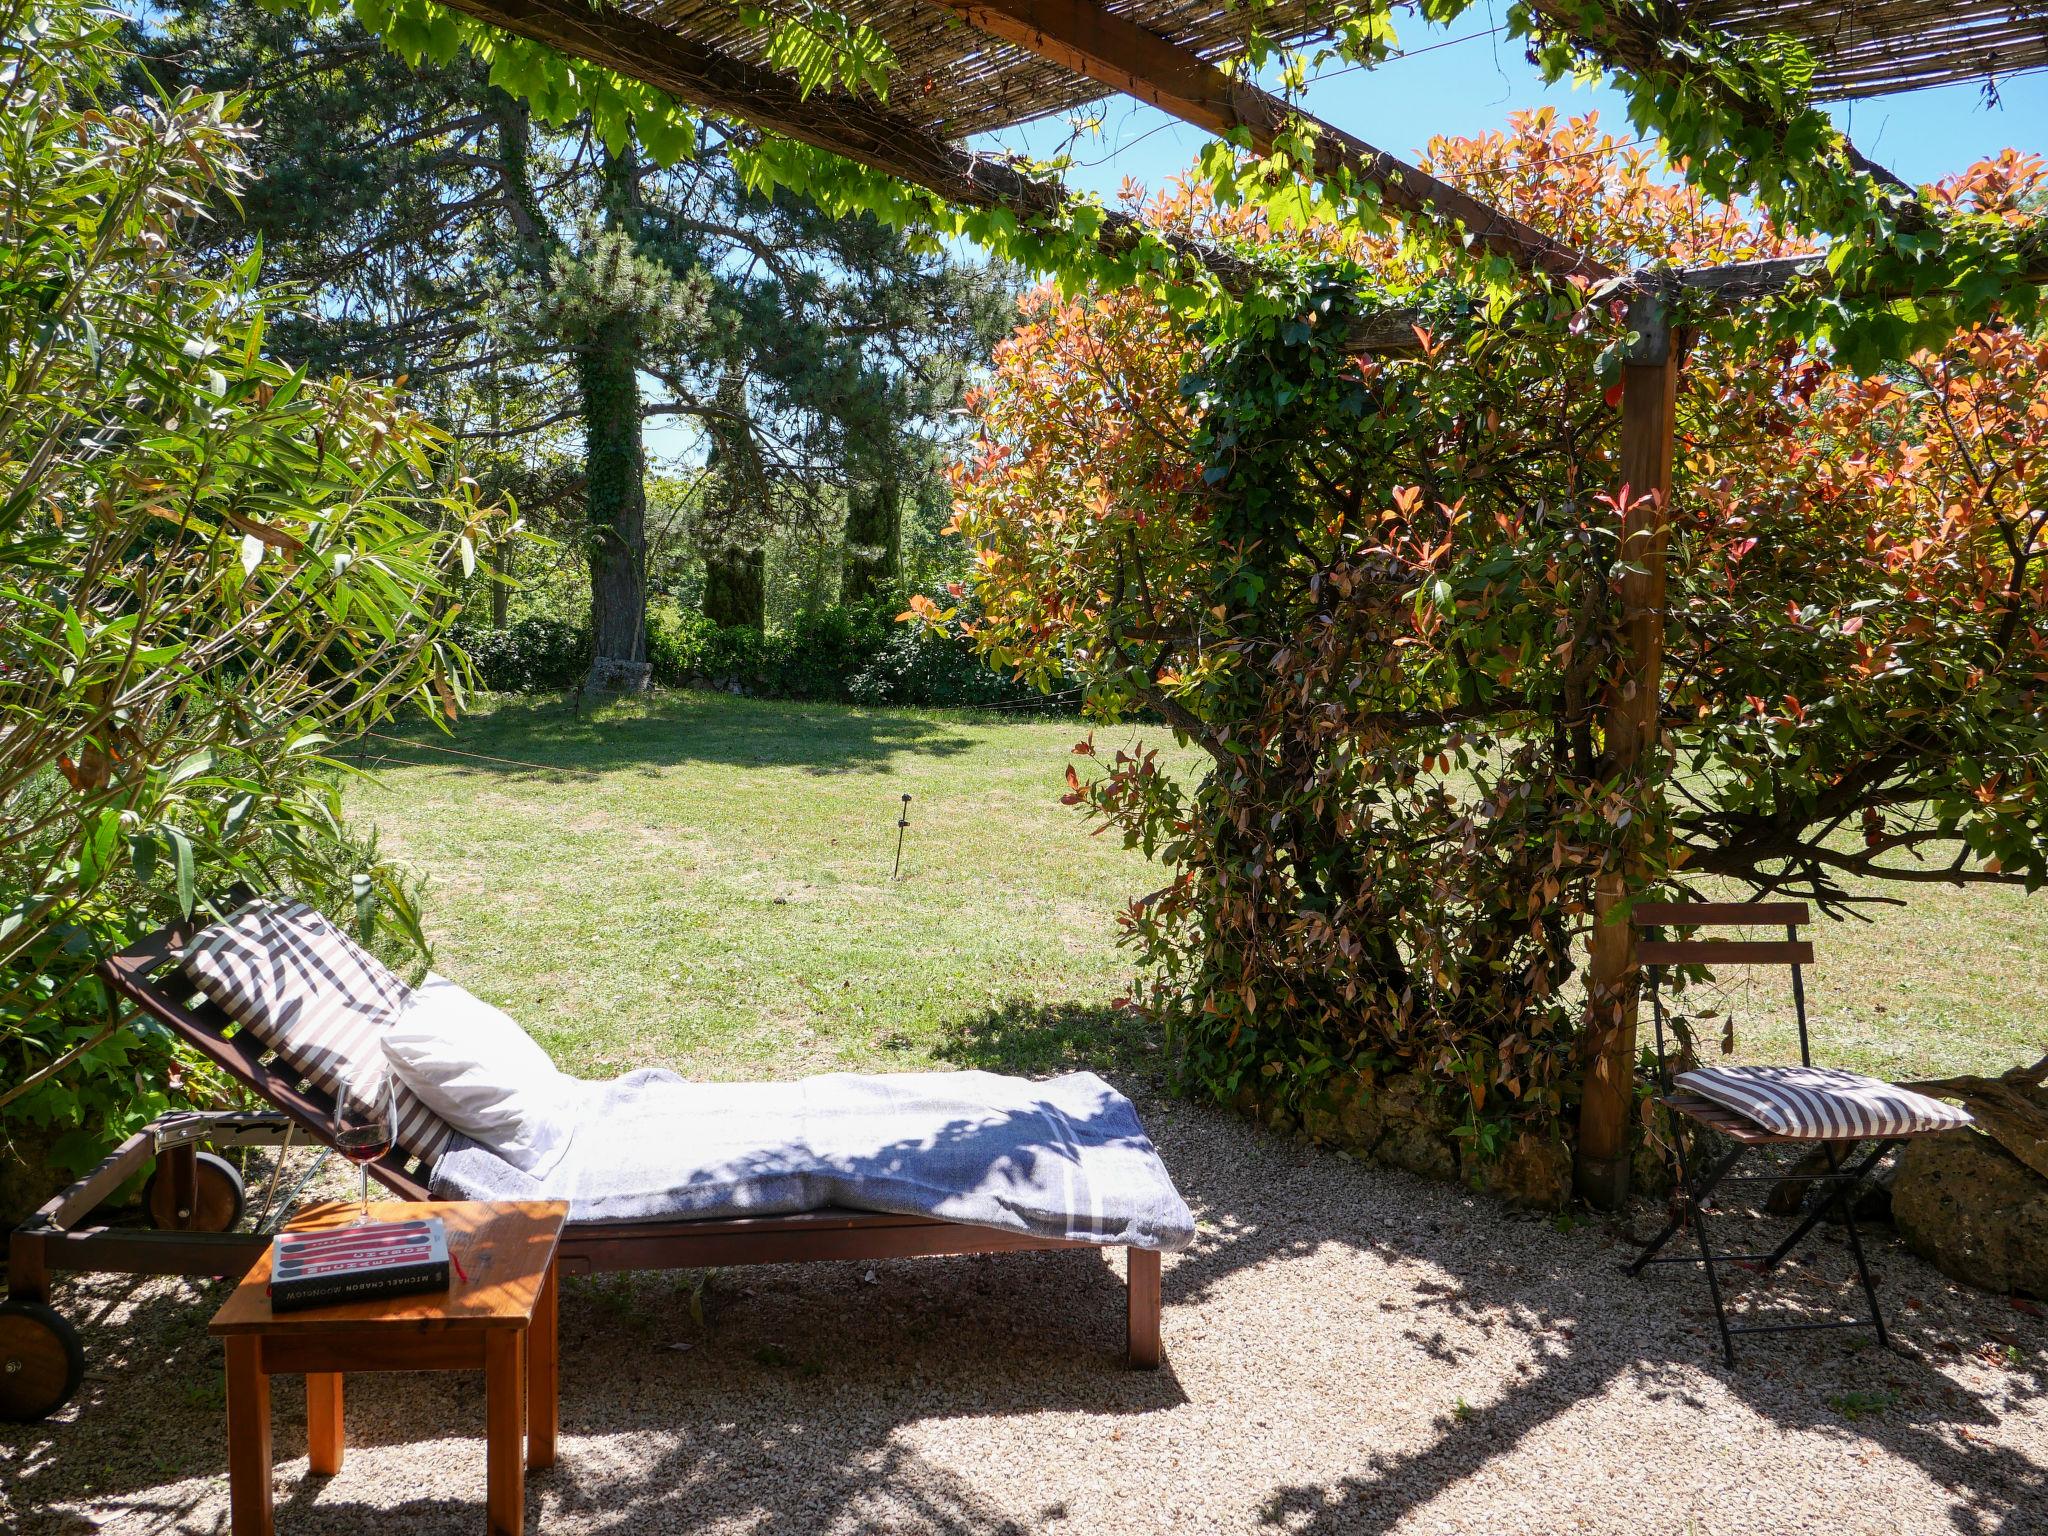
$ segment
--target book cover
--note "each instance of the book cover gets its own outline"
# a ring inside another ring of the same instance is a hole
[[[273,1313],[359,1300],[448,1289],[450,1268],[445,1226],[438,1217],[304,1232],[280,1233],[273,1241],[270,1299]]]

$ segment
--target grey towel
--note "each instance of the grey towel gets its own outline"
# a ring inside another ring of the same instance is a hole
[[[1193,1220],[1127,1099],[1091,1072],[1039,1082],[976,1071],[872,1076],[836,1074],[789,1082],[695,1083],[663,1070],[641,1070],[607,1083],[579,1083],[574,1136],[560,1163],[538,1180],[462,1138],[436,1164],[430,1183],[437,1199],[567,1199],[573,1220],[597,1221],[783,1214],[833,1207],[938,1218],[1073,1241],[1177,1251],[1193,1241]]]

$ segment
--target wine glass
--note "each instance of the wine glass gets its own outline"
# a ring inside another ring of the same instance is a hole
[[[358,1226],[371,1223],[368,1208],[368,1164],[387,1154],[393,1145],[396,1124],[395,1089],[389,1069],[379,1066],[344,1078],[335,1099],[331,1123],[333,1146],[347,1159],[358,1166],[360,1181],[359,1213],[345,1225]]]

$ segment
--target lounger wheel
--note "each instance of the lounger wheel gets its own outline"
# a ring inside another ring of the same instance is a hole
[[[52,1308],[38,1301],[10,1300],[0,1303],[0,1422],[34,1422],[59,1410],[76,1392],[84,1375],[84,1353],[77,1330]]]
[[[245,1209],[246,1191],[242,1176],[230,1161],[216,1154],[203,1151],[196,1153],[193,1202],[189,1208],[180,1208],[176,1188],[162,1157],[144,1187],[143,1202],[154,1227],[160,1230],[226,1232],[236,1225]]]

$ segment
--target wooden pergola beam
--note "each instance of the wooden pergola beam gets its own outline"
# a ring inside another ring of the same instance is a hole
[[[1732,304],[1777,293],[1824,270],[1825,256],[1811,254],[1680,269],[1673,276],[1685,291],[1705,295],[1716,303]],[[2020,280],[2037,285],[2048,285],[2048,226],[2022,255]],[[1904,288],[1882,296],[1901,298],[1913,296]],[[1654,275],[1643,274],[1645,284]]]
[[[824,150],[925,188],[958,207],[1007,209],[1023,219],[1060,220],[1074,203],[1063,187],[1022,172],[1005,158],[965,151],[917,123],[864,100],[816,93],[806,99],[790,76],[721,53],[633,13],[580,0],[444,0],[453,10],[659,89],[681,101]],[[1206,266],[1228,283],[1245,283],[1252,270],[1243,260],[1195,241],[1168,238],[1184,257]],[[1114,255],[1131,249],[1141,234],[1139,220],[1112,209],[1102,216],[1098,243]]]
[[[1243,128],[1259,154],[1269,154],[1281,134],[1294,127],[1313,134],[1315,172],[1326,179],[1344,174],[1378,184],[1384,204],[1409,214],[1459,223],[1475,246],[1511,260],[1518,268],[1561,276],[1576,274],[1598,279],[1614,275],[1607,267],[1481,200],[1223,70],[1192,52],[1089,0],[936,0],[977,30],[1145,102],[1221,138]]]

